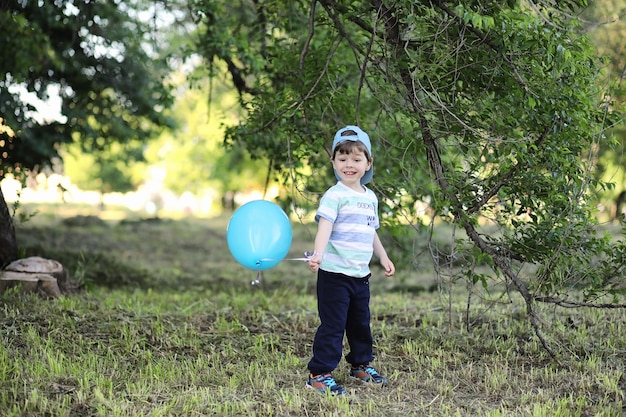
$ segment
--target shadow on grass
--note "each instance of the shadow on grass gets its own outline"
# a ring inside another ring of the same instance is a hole
[[[57,260],[63,264],[71,280],[81,289],[96,287],[139,289],[158,291],[210,290],[214,291],[255,290],[271,291],[300,282],[305,274],[308,280],[311,276],[305,268],[296,268],[292,265],[282,266],[271,272],[264,271],[259,285],[253,287],[250,283],[256,279],[256,272],[242,269],[232,258],[227,247],[224,219],[201,220],[195,219],[176,220],[153,218],[126,220],[111,224],[93,216],[76,216],[42,224],[28,223],[17,228],[17,236],[21,257],[37,256]],[[305,287],[304,292],[312,292],[311,288]]]
[[[95,287],[141,289],[160,291],[210,290],[216,292],[227,291],[273,291],[283,288],[296,289],[299,294],[315,294],[315,275],[311,273],[303,262],[282,262],[274,268],[261,273],[260,285],[250,285],[256,278],[256,272],[242,267],[231,257],[226,240],[226,229],[229,217],[225,216],[209,219],[188,218],[179,220],[156,218],[127,219],[117,222],[107,222],[95,216],[77,216],[55,219],[35,219],[19,226],[16,231],[22,257],[39,256],[57,260],[64,265],[70,278],[81,288]],[[414,294],[437,292],[438,288],[428,268],[421,268],[419,277],[412,271],[399,272],[392,280],[385,279],[377,263],[373,261],[371,267],[379,289],[384,292]],[[303,252],[311,248],[315,226],[296,223],[293,227],[292,247],[287,257],[301,257]]]

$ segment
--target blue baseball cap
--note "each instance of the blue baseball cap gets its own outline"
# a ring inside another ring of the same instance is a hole
[[[369,154],[370,158],[372,158],[371,144],[369,135],[357,126],[350,125],[338,130],[335,135],[332,146],[331,155],[334,155],[335,149],[338,144],[345,141],[357,141],[364,144]],[[362,177],[360,181],[362,185],[369,183],[373,177],[373,163],[369,170],[365,172],[364,176]],[[342,133],[347,131],[354,131],[357,135],[342,136]],[[339,176],[335,171],[336,180],[340,180]]]

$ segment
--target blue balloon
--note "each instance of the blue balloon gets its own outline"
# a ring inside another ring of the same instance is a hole
[[[227,241],[230,252],[237,262],[243,266],[256,271],[269,269],[275,266],[283,260],[289,251],[292,240],[292,229],[289,219],[283,210],[274,203],[264,200],[254,200],[243,205],[234,212],[227,226]]]

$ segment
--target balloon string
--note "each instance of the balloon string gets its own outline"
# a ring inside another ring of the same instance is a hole
[[[263,258],[258,260],[258,263],[262,262],[277,261],[285,260],[286,261],[309,261],[310,258],[300,257],[298,258],[286,258],[282,259],[278,258]]]
[[[310,259],[314,254],[314,252],[305,251],[304,253],[305,257],[287,258],[282,259],[276,258],[264,258],[260,259],[257,261],[257,265],[261,263],[261,262],[274,261],[288,260],[289,261],[303,261],[308,262]]]
[[[308,251],[304,253],[306,257],[288,258],[281,259],[279,258],[264,258],[257,260],[256,265],[260,267],[261,262],[280,261],[284,260],[293,261],[301,261],[308,262],[313,255],[313,253]],[[256,279],[250,283],[254,286],[260,284],[261,269],[257,269]]]

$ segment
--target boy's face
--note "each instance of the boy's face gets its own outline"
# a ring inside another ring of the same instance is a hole
[[[344,184],[360,189],[360,179],[364,176],[365,172],[371,168],[372,162],[368,160],[364,152],[356,148],[352,148],[348,153],[337,152],[332,160],[333,168]]]

